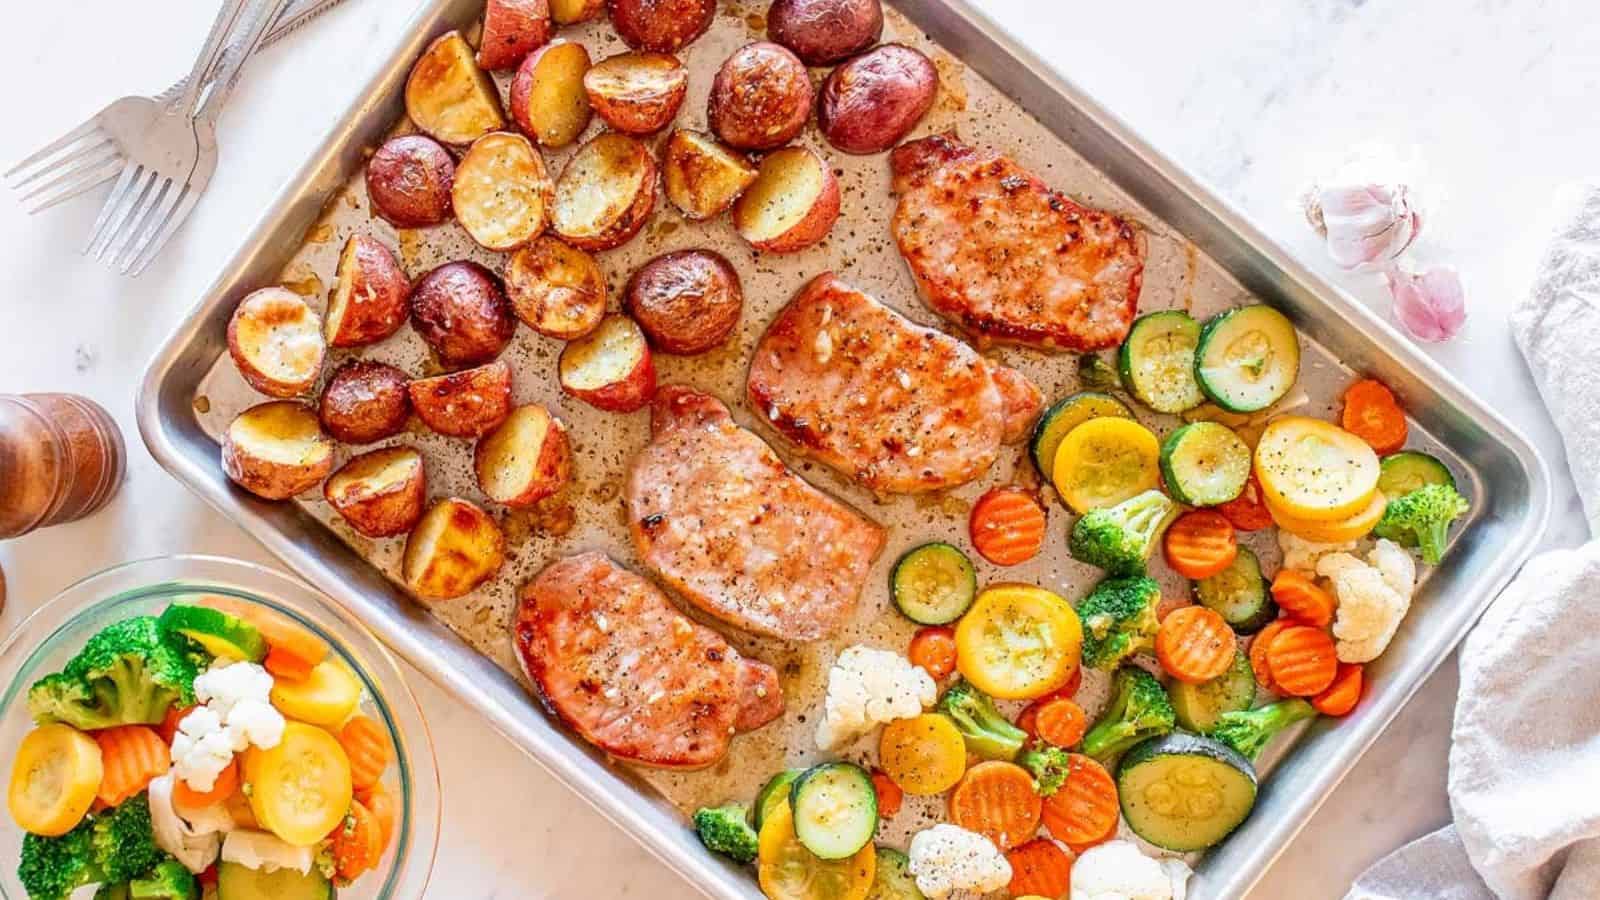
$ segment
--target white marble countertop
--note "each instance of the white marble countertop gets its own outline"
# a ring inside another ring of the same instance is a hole
[[[1463,337],[1431,353],[1532,437],[1556,471],[1557,516],[1549,544],[1574,545],[1583,534],[1559,444],[1505,327],[1507,311],[1524,290],[1548,226],[1546,208],[1558,185],[1593,173],[1600,143],[1600,22],[1581,0],[1509,3],[1484,0],[1159,0],[1098,4],[987,0],[995,16],[1164,151],[1211,183],[1273,235],[1376,309],[1387,308],[1383,289],[1370,280],[1342,279],[1325,262],[1291,201],[1322,161],[1354,141],[1377,139],[1417,151],[1438,201],[1418,248],[1421,259],[1454,261],[1467,282],[1471,317]],[[125,559],[189,550],[271,562],[265,552],[158,469],[137,438],[131,402],[147,358],[235,248],[240,236],[349,100],[415,6],[408,0],[352,0],[252,65],[221,126],[222,164],[208,196],[162,260],[134,283],[77,256],[99,202],[86,199],[31,220],[8,197],[0,202],[0,391],[79,391],[103,402],[120,421],[130,448],[129,480],[112,506],[91,519],[0,545],[10,596],[0,631],[10,630],[33,606],[76,578]],[[413,679],[437,740],[446,816],[431,897],[646,897],[675,900],[699,896],[480,722],[419,676]],[[215,8],[210,0],[150,4],[80,0],[15,5],[6,19],[13,47],[0,57],[12,126],[0,130],[0,161],[16,160],[117,95],[160,90],[185,71]],[[1252,898],[1336,898],[1371,860],[1449,819],[1443,781],[1456,673],[1448,663],[1426,686],[1260,883]]]

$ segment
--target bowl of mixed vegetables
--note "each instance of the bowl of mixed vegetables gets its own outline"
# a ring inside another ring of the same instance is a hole
[[[433,746],[420,712],[395,662],[357,620],[299,581],[254,565],[215,557],[177,556],[130,562],[77,582],[34,612],[0,650],[0,746],[8,750],[8,820],[0,832],[0,891],[6,898],[128,900],[389,898],[420,896],[427,884],[437,843],[440,799]]]

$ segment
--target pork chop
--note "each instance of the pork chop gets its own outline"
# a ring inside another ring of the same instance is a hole
[[[692,621],[675,608],[656,586],[595,551],[563,559],[549,566],[522,588],[513,637],[523,668],[549,708],[584,739],[617,758],[651,766],[690,769],[712,765],[725,754],[734,733],[753,730],[780,716],[785,705],[775,669],[768,665],[744,658],[715,631]]]
[[[779,313],[756,345],[746,385],[752,409],[780,433],[822,462],[880,493],[915,493],[951,487],[978,478],[995,459],[1004,440],[1021,438],[1038,409],[1038,393],[1021,374],[987,361],[963,341],[919,325],[827,272],[810,281]]]
[[[673,386],[659,390],[652,409],[652,439],[632,463],[627,486],[631,533],[641,561],[671,587],[710,614],[747,631],[792,640],[812,640],[826,636],[852,616],[870,566],[885,544],[882,529],[793,474],[760,437],[738,426],[720,400],[685,387]]]
[[[1126,336],[1137,311],[1146,250],[1145,236],[1126,221],[1105,211],[1081,206],[1002,154],[969,147],[949,133],[902,144],[890,154],[896,192],[901,196],[891,222],[892,232],[928,306],[976,336],[1048,349],[1088,352],[1118,346]]]

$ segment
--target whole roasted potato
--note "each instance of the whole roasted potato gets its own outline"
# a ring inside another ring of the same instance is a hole
[[[720,67],[714,78],[708,100],[708,122],[713,132],[730,146],[748,150],[766,150],[785,145],[801,132],[810,114],[813,92],[806,66],[790,51],[774,42],[756,42],[736,50]]]
[[[330,347],[352,347],[383,341],[404,325],[407,316],[410,282],[392,251],[376,238],[366,235],[353,235],[342,250],[336,272],[336,285],[330,294],[324,326],[324,335]]]
[[[358,533],[375,538],[394,536],[408,532],[421,517],[426,497],[426,478],[423,458],[417,450],[403,445],[375,450],[354,457],[332,475],[324,485],[324,498]]]
[[[738,274],[724,257],[710,250],[695,249],[664,254],[649,261],[632,275],[624,291],[624,305],[656,348],[666,353],[688,355],[705,352],[722,343],[736,328],[741,314],[743,297]]]
[[[316,416],[306,404],[292,401],[272,401],[252,407],[239,414],[228,426],[221,441],[221,465],[228,478],[246,490],[264,499],[279,500],[295,496],[317,485],[331,471],[334,445],[321,430]]]
[[[436,141],[423,135],[405,135],[390,139],[378,149],[367,163],[366,181],[373,208],[380,216],[399,228],[418,228],[442,224],[452,216],[451,194],[456,166],[449,152]]]
[[[666,53],[674,52],[697,38],[709,28],[716,11],[716,0],[608,0],[612,26],[632,49]]]
[[[339,367],[330,378],[322,393],[319,406],[319,417],[323,428],[335,439],[350,444],[372,443],[403,431],[411,411],[408,393],[409,377],[402,371],[390,365],[368,360],[352,360]]]
[[[885,44],[854,58],[833,69],[823,83],[818,108],[818,127],[829,142],[838,149],[855,154],[877,153],[891,148],[909,133],[933,104],[939,81],[937,70],[927,57],[915,49],[899,44]]]
[[[454,261],[438,267],[419,280],[411,294],[410,305],[413,326],[446,366],[473,365],[491,360],[501,352],[514,335],[515,321],[500,278],[480,264],[469,261]]]
[[[873,45],[881,35],[884,19],[880,0],[774,0],[767,13],[767,31],[769,39],[790,49],[808,65],[823,66],[843,60]]]

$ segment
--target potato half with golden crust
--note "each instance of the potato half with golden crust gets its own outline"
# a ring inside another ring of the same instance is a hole
[[[501,360],[471,369],[432,377],[413,380],[408,387],[412,407],[424,424],[437,433],[451,437],[478,438],[496,428],[506,419],[511,407],[512,376],[509,366]]]
[[[403,325],[408,314],[409,281],[392,251],[375,237],[354,234],[346,243],[337,266],[335,287],[330,293],[324,325],[324,335],[329,346],[341,348],[365,345],[387,339]]]
[[[549,0],[487,0],[483,20],[481,43],[477,53],[477,64],[485,70],[496,71],[514,68],[528,54],[547,42],[553,29]]]
[[[868,154],[884,151],[899,143],[916,125],[933,104],[939,86],[939,75],[933,63],[918,50],[899,44],[886,44],[853,58],[832,70],[823,83],[818,104],[818,128],[833,146],[851,154]]]
[[[734,206],[732,216],[734,227],[744,239],[759,250],[781,253],[794,252],[810,246],[825,238],[840,214],[841,197],[836,177],[823,158],[805,147],[788,147],[768,155],[762,162],[757,180],[740,197]]]
[[[629,412],[642,408],[653,399],[656,388],[656,374],[648,341],[637,323],[625,316],[609,316],[592,333],[566,345],[558,360],[558,379],[564,391],[602,410],[617,412]]]
[[[591,107],[612,129],[634,134],[650,134],[671,123],[686,96],[688,80],[687,71],[676,57],[666,53],[634,52],[611,56],[594,65],[584,76],[583,82]]]
[[[404,429],[411,411],[408,388],[410,380],[406,373],[393,366],[370,360],[351,360],[340,366],[333,374],[324,388],[319,404],[319,418],[324,429],[336,440],[350,444],[372,443],[397,434]]]
[[[499,526],[489,514],[467,500],[451,497],[435,502],[411,532],[406,544],[402,564],[402,578],[407,587],[419,597],[438,600],[452,599],[467,594],[494,575],[504,562],[504,538]]]
[[[557,184],[551,225],[554,232],[569,243],[584,250],[603,250],[618,246],[633,237],[647,221],[655,205],[657,168],[648,148],[635,138],[615,132],[602,134],[587,143],[569,160]]]
[[[742,308],[743,296],[738,274],[728,260],[712,250],[695,249],[664,254],[647,262],[631,276],[624,292],[624,307],[646,334],[654,347],[666,353],[688,355],[705,352],[721,344],[737,328]]]
[[[633,49],[657,52],[674,52],[700,36],[709,28],[716,11],[716,0],[609,0],[608,4],[612,25],[625,42]]]
[[[282,287],[270,287],[253,292],[240,301],[229,321],[226,338],[229,351],[242,377],[256,390],[273,397],[286,398],[298,396],[310,390],[319,376],[325,352],[320,318],[300,296]]]
[[[789,50],[773,42],[755,42],[736,50],[716,72],[708,99],[708,122],[711,129],[721,140],[733,147],[748,150],[764,150],[783,146],[796,137],[805,126],[811,112],[813,89],[805,65]]]
[[[411,531],[421,517],[426,497],[426,478],[423,457],[416,449],[404,445],[371,451],[354,457],[336,471],[324,484],[324,498],[360,534],[374,538],[390,537]]]
[[[808,65],[823,66],[839,62],[867,49],[877,42],[883,30],[884,18],[880,0],[774,0],[767,11],[767,32],[770,39],[788,48]]]
[[[492,80],[476,63],[473,50],[458,31],[449,31],[429,45],[412,69],[405,88],[406,110],[413,123],[423,132],[446,144],[466,145],[489,133],[505,127],[498,92]]]
[[[713,217],[730,208],[738,197],[757,177],[757,167],[741,154],[722,145],[709,135],[685,129],[678,129],[673,132],[666,143],[662,163],[664,188],[667,196],[687,218],[698,221]]]
[[[228,478],[256,496],[272,500],[288,499],[315,487],[332,469],[334,445],[321,430],[315,413],[305,404],[292,401],[271,401],[250,408],[239,414],[224,432],[221,444],[221,465]]]
[[[529,507],[560,490],[571,478],[571,454],[565,426],[540,404],[518,406],[501,426],[481,439],[475,447],[474,462],[478,484],[488,499],[513,507]]]
[[[554,188],[541,156],[530,141],[522,135],[496,131],[474,142],[458,164],[452,197],[457,220],[477,243],[487,249],[499,251],[513,250],[538,236],[545,229]]]
[[[470,261],[454,261],[440,266],[421,278],[411,292],[410,311],[414,329],[447,366],[472,365],[494,359],[513,337],[516,323],[499,277],[478,263]]]
[[[606,301],[606,286],[603,273],[592,255],[545,234],[511,256],[506,273],[506,288],[515,314],[521,321],[540,334],[562,340],[576,339],[594,330],[604,316]]]
[[[511,83],[509,98],[511,114],[521,131],[546,148],[560,148],[576,140],[589,123],[592,112],[582,79],[590,68],[590,56],[581,44],[559,40],[531,54],[523,61]]]
[[[550,0],[550,4],[553,21],[558,25],[568,25],[581,23],[598,18],[605,12],[606,0]]]
[[[439,225],[449,220],[452,214],[451,195],[456,165],[448,151],[436,141],[424,135],[402,135],[386,141],[367,162],[366,183],[374,212],[398,228],[418,228]]]

